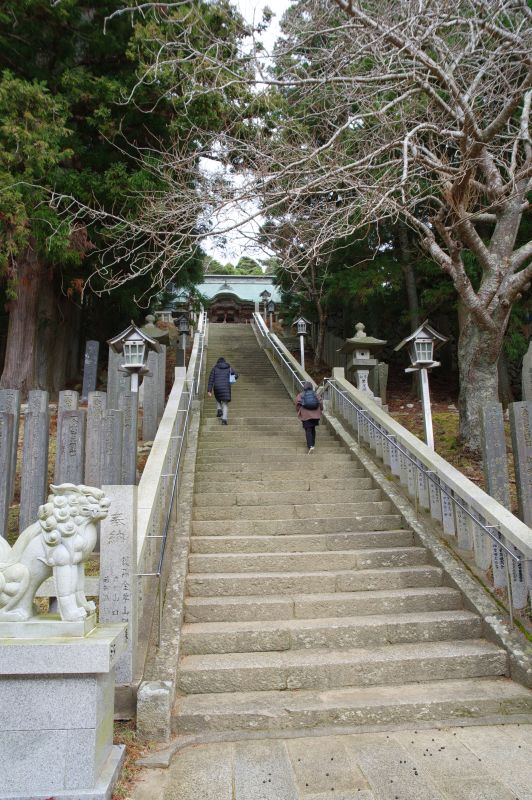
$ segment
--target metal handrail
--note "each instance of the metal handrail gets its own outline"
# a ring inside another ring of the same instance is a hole
[[[343,391],[335,385],[335,379],[326,378],[323,383],[326,395],[329,390],[334,391],[353,408],[357,415],[357,437],[360,442],[360,416],[367,423],[398,452],[415,467],[417,471],[441,493],[445,495],[462,513],[476,525],[482,534],[484,534],[504,552],[504,566],[506,577],[506,586],[508,594],[508,609],[511,626],[514,622],[513,611],[512,583],[509,567],[508,555],[516,565],[522,566],[528,561],[522,554],[518,555],[505,544],[502,533],[494,526],[485,524],[477,517],[441,482],[433,470],[429,470],[416,459],[379,425],[374,421],[369,413],[359,406]],[[418,503],[418,493],[419,481],[415,481],[416,488],[415,492],[416,508]]]
[[[458,501],[439,481],[433,477],[434,472],[427,469],[408,453],[409,452],[400,446],[391,435],[386,433],[371,417],[368,413],[358,406],[340,389],[335,384],[334,379],[325,378],[324,381],[325,386],[329,385],[333,389],[354,408],[358,415],[360,414],[372,427],[409,461],[435,486],[450,499],[484,532],[504,550],[511,556],[514,561],[521,563],[526,560],[518,556],[514,553],[500,540],[496,534],[492,533],[492,529],[497,530],[492,526],[486,526],[471,513],[468,508]]]
[[[272,337],[270,332],[261,316],[256,311],[253,316],[254,318],[254,324],[252,324],[260,335],[267,340],[269,344],[274,350],[297,383],[302,389],[304,382],[286,358],[277,344]]]

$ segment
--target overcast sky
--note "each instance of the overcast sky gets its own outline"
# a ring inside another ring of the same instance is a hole
[[[254,233],[260,227],[260,217],[255,222],[243,225],[240,231],[234,231],[228,234],[224,243],[211,239],[204,241],[204,248],[207,253],[222,263],[230,262],[236,264],[241,256],[245,255],[259,259],[267,257],[271,254],[253,244],[252,240]],[[279,34],[279,21],[285,11],[290,4],[290,0],[272,0],[261,2],[254,0],[234,0],[236,6],[247,21],[257,23],[262,19],[262,11],[267,5],[275,15],[267,30],[262,34],[261,38],[267,52],[271,52],[274,44]],[[231,215],[227,214],[223,218],[223,223],[237,221],[245,212],[241,213],[240,217],[237,209]]]

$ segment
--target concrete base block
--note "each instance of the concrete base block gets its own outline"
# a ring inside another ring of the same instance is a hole
[[[109,799],[123,756],[123,748],[113,747],[114,667],[125,645],[125,624],[97,625],[90,634],[82,637],[53,637],[34,639],[4,639],[0,641],[0,800],[29,800],[52,797],[56,800]]]
[[[174,690],[170,681],[149,681],[141,684],[137,695],[137,731],[139,736],[154,741],[167,741],[171,734],[171,715]]]
[[[50,637],[82,637],[92,632],[96,625],[96,614],[94,613],[78,621],[63,621],[58,614],[44,614],[33,618],[27,621],[0,621],[0,639],[7,639],[11,638],[20,639],[42,639]]]
[[[118,778],[125,756],[125,745],[114,745],[111,750],[94,787],[90,790],[60,791],[54,791],[53,800],[111,800],[114,786]],[[5,794],[0,791],[0,800],[51,800],[48,792],[43,793]]]

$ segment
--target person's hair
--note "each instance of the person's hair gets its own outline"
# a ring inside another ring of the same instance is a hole
[[[303,390],[313,390],[313,385],[310,381],[306,381],[303,385]]]
[[[219,357],[217,361],[217,363],[219,363],[226,360],[225,359],[224,357]]]

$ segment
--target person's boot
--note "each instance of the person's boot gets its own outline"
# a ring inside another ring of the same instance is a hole
[[[228,426],[226,425],[228,425],[228,421],[224,419],[222,419],[222,425]]]
[[[222,417],[222,413],[223,413],[221,409],[217,409],[217,416],[218,418]]]

